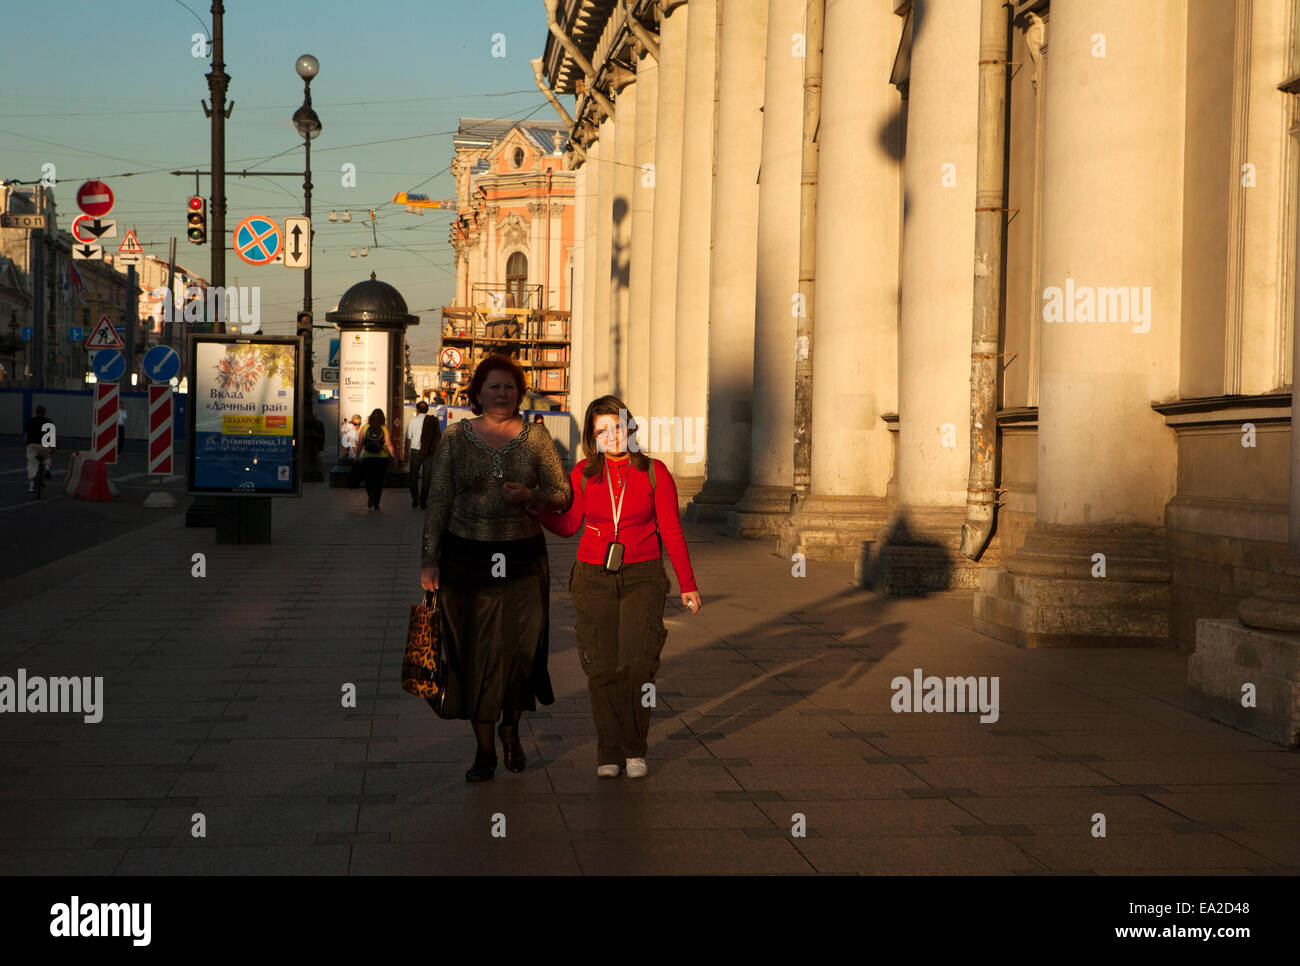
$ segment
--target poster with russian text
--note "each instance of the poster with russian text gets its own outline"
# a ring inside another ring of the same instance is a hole
[[[297,491],[294,456],[296,397],[296,343],[243,340],[198,342],[195,347],[195,390],[192,396],[195,412],[193,487],[197,490],[284,493]]]
[[[385,331],[346,331],[341,333],[340,346],[339,415],[340,422],[359,414],[363,433],[373,409],[383,409],[386,418],[391,422],[390,404],[389,363],[390,334]],[[340,454],[345,451],[340,439]]]

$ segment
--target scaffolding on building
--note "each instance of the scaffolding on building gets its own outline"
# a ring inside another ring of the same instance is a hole
[[[524,370],[531,393],[544,398],[554,408],[568,410],[570,343],[570,312],[543,308],[542,285],[476,283],[471,286],[470,304],[442,307],[443,381],[451,386],[453,403],[461,403],[474,370],[485,355],[498,354],[510,357]],[[449,346],[460,350],[460,364],[455,367],[447,366],[445,351]]]

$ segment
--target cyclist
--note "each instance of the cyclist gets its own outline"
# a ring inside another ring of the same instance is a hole
[[[28,420],[25,429],[27,472],[29,480],[29,492],[35,492],[37,475],[41,470],[41,463],[45,463],[43,471],[45,480],[51,479],[52,457],[55,447],[42,445],[46,438],[54,438],[56,431],[54,422],[47,418],[44,405],[38,405],[32,418]]]

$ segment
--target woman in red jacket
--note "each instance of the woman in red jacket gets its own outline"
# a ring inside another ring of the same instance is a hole
[[[574,500],[566,513],[534,512],[537,521],[561,537],[583,531],[569,585],[577,617],[576,636],[581,665],[588,678],[598,741],[598,777],[617,777],[624,764],[629,778],[644,777],[650,711],[643,699],[643,689],[653,681],[667,632],[663,623],[665,598],[671,587],[660,556],[665,548],[677,575],[683,605],[695,614],[702,607],[681,525],[675,483],[665,464],[630,446],[626,427],[634,422],[620,399],[607,395],[594,400],[586,410],[582,440],[586,456],[570,473]]]

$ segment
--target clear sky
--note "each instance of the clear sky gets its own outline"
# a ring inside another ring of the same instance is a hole
[[[451,215],[429,210],[422,218],[389,203],[396,191],[417,190],[438,198],[451,196],[451,137],[461,116],[556,119],[535,85],[528,60],[541,54],[547,37],[543,0],[227,0],[224,22],[225,60],[234,108],[226,127],[227,169],[301,170],[304,150],[290,119],[302,102],[303,84],[293,69],[297,56],[310,52],[321,62],[310,89],[323,132],[313,143],[314,302],[318,323],[346,289],[372,272],[397,287],[421,321],[408,338],[419,361],[436,343],[438,308],[454,295],[454,265],[446,234]],[[202,112],[211,55],[193,56],[193,34],[211,31],[211,0],[120,0],[115,3],[43,0],[21,16],[5,12],[0,77],[0,179],[37,180],[46,162],[56,165],[59,227],[67,229],[76,213],[75,190],[87,178],[105,179],[115,192],[119,237],[133,225],[146,251],[165,259],[170,237],[177,236],[177,261],[208,278],[211,247],[192,245],[185,238],[185,205],[195,180],[165,172],[209,166],[209,122]],[[263,330],[288,335],[302,300],[302,273],[282,266],[254,267],[240,260],[227,246],[227,285],[260,285]],[[227,233],[247,215],[263,213],[279,220],[302,211],[302,178],[228,178]],[[342,165],[356,165],[356,188],[342,187]],[[330,209],[351,209],[351,224],[326,220]],[[363,222],[376,207],[378,247]],[[505,57],[493,57],[494,34],[504,34]],[[351,248],[369,247],[369,257],[349,258]],[[204,177],[200,194],[212,194]]]

